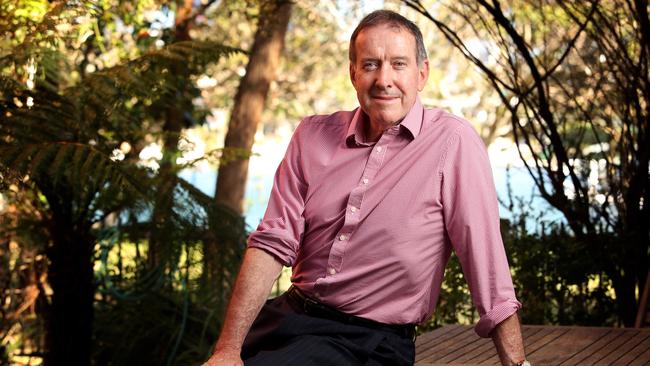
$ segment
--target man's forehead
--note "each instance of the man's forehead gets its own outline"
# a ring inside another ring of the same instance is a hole
[[[385,23],[381,23],[369,26],[363,29],[359,32],[358,37],[362,36],[365,33],[371,31],[390,31],[398,33],[405,31],[406,33],[410,34],[406,28],[398,23],[389,22]]]
[[[358,51],[372,52],[372,48],[374,43],[382,44],[389,41],[391,44],[401,46],[407,54],[403,57],[411,56],[411,50],[414,46],[416,41],[414,36],[400,25],[388,24],[381,24],[375,26],[369,27],[362,30],[355,41],[355,49]],[[397,38],[390,37],[386,37],[380,34],[384,32],[397,32],[401,36],[406,36],[407,40],[406,43],[397,40]],[[370,42],[370,48],[365,48],[361,45],[365,44],[368,45]],[[379,34],[375,33],[369,36],[369,32],[379,32]]]

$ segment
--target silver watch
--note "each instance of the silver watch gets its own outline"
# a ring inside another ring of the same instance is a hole
[[[516,366],[532,366],[530,362],[527,360],[525,360],[521,362],[516,364]]]

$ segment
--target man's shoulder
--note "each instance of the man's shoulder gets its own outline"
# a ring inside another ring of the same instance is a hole
[[[424,120],[434,127],[435,133],[441,133],[463,137],[474,138],[479,136],[473,125],[469,121],[462,117],[440,108],[425,109],[424,112]]]
[[[455,129],[462,125],[471,127],[471,124],[467,120],[444,109],[440,108],[424,108],[424,119],[429,121],[433,123],[443,125],[442,127]]]
[[[306,125],[306,127],[316,127],[321,125],[338,126],[343,126],[348,124],[354,116],[355,110],[350,111],[337,111],[333,113],[328,114],[311,115],[304,118],[303,119],[300,124],[302,125]]]
[[[300,138],[325,138],[344,135],[347,130],[348,126],[354,115],[355,111],[338,111],[331,114],[323,115],[311,115],[303,118],[297,127],[294,135]]]

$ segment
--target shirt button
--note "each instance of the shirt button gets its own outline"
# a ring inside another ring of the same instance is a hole
[[[363,185],[368,184],[369,180],[367,178],[363,178],[362,183],[365,184]]]
[[[342,241],[346,240],[347,238],[348,237],[344,234],[342,234],[339,236],[339,240]]]
[[[330,268],[329,271],[330,275],[332,275],[336,274],[336,269],[332,268]]]
[[[353,207],[350,208],[350,211],[354,213],[355,212],[357,211],[357,208],[353,206]]]
[[[376,149],[376,150],[379,154],[382,150],[382,147],[380,146],[379,145]]]

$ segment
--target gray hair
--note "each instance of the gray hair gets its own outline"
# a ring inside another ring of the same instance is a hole
[[[362,30],[376,26],[387,24],[393,26],[405,29],[414,36],[416,43],[416,58],[418,65],[421,65],[423,61],[427,59],[427,55],[423,40],[423,37],[421,32],[417,25],[398,13],[388,10],[377,10],[365,16],[360,22],[352,34],[350,39],[349,52],[349,58],[352,63],[356,62],[356,50],[355,43],[358,36]]]

